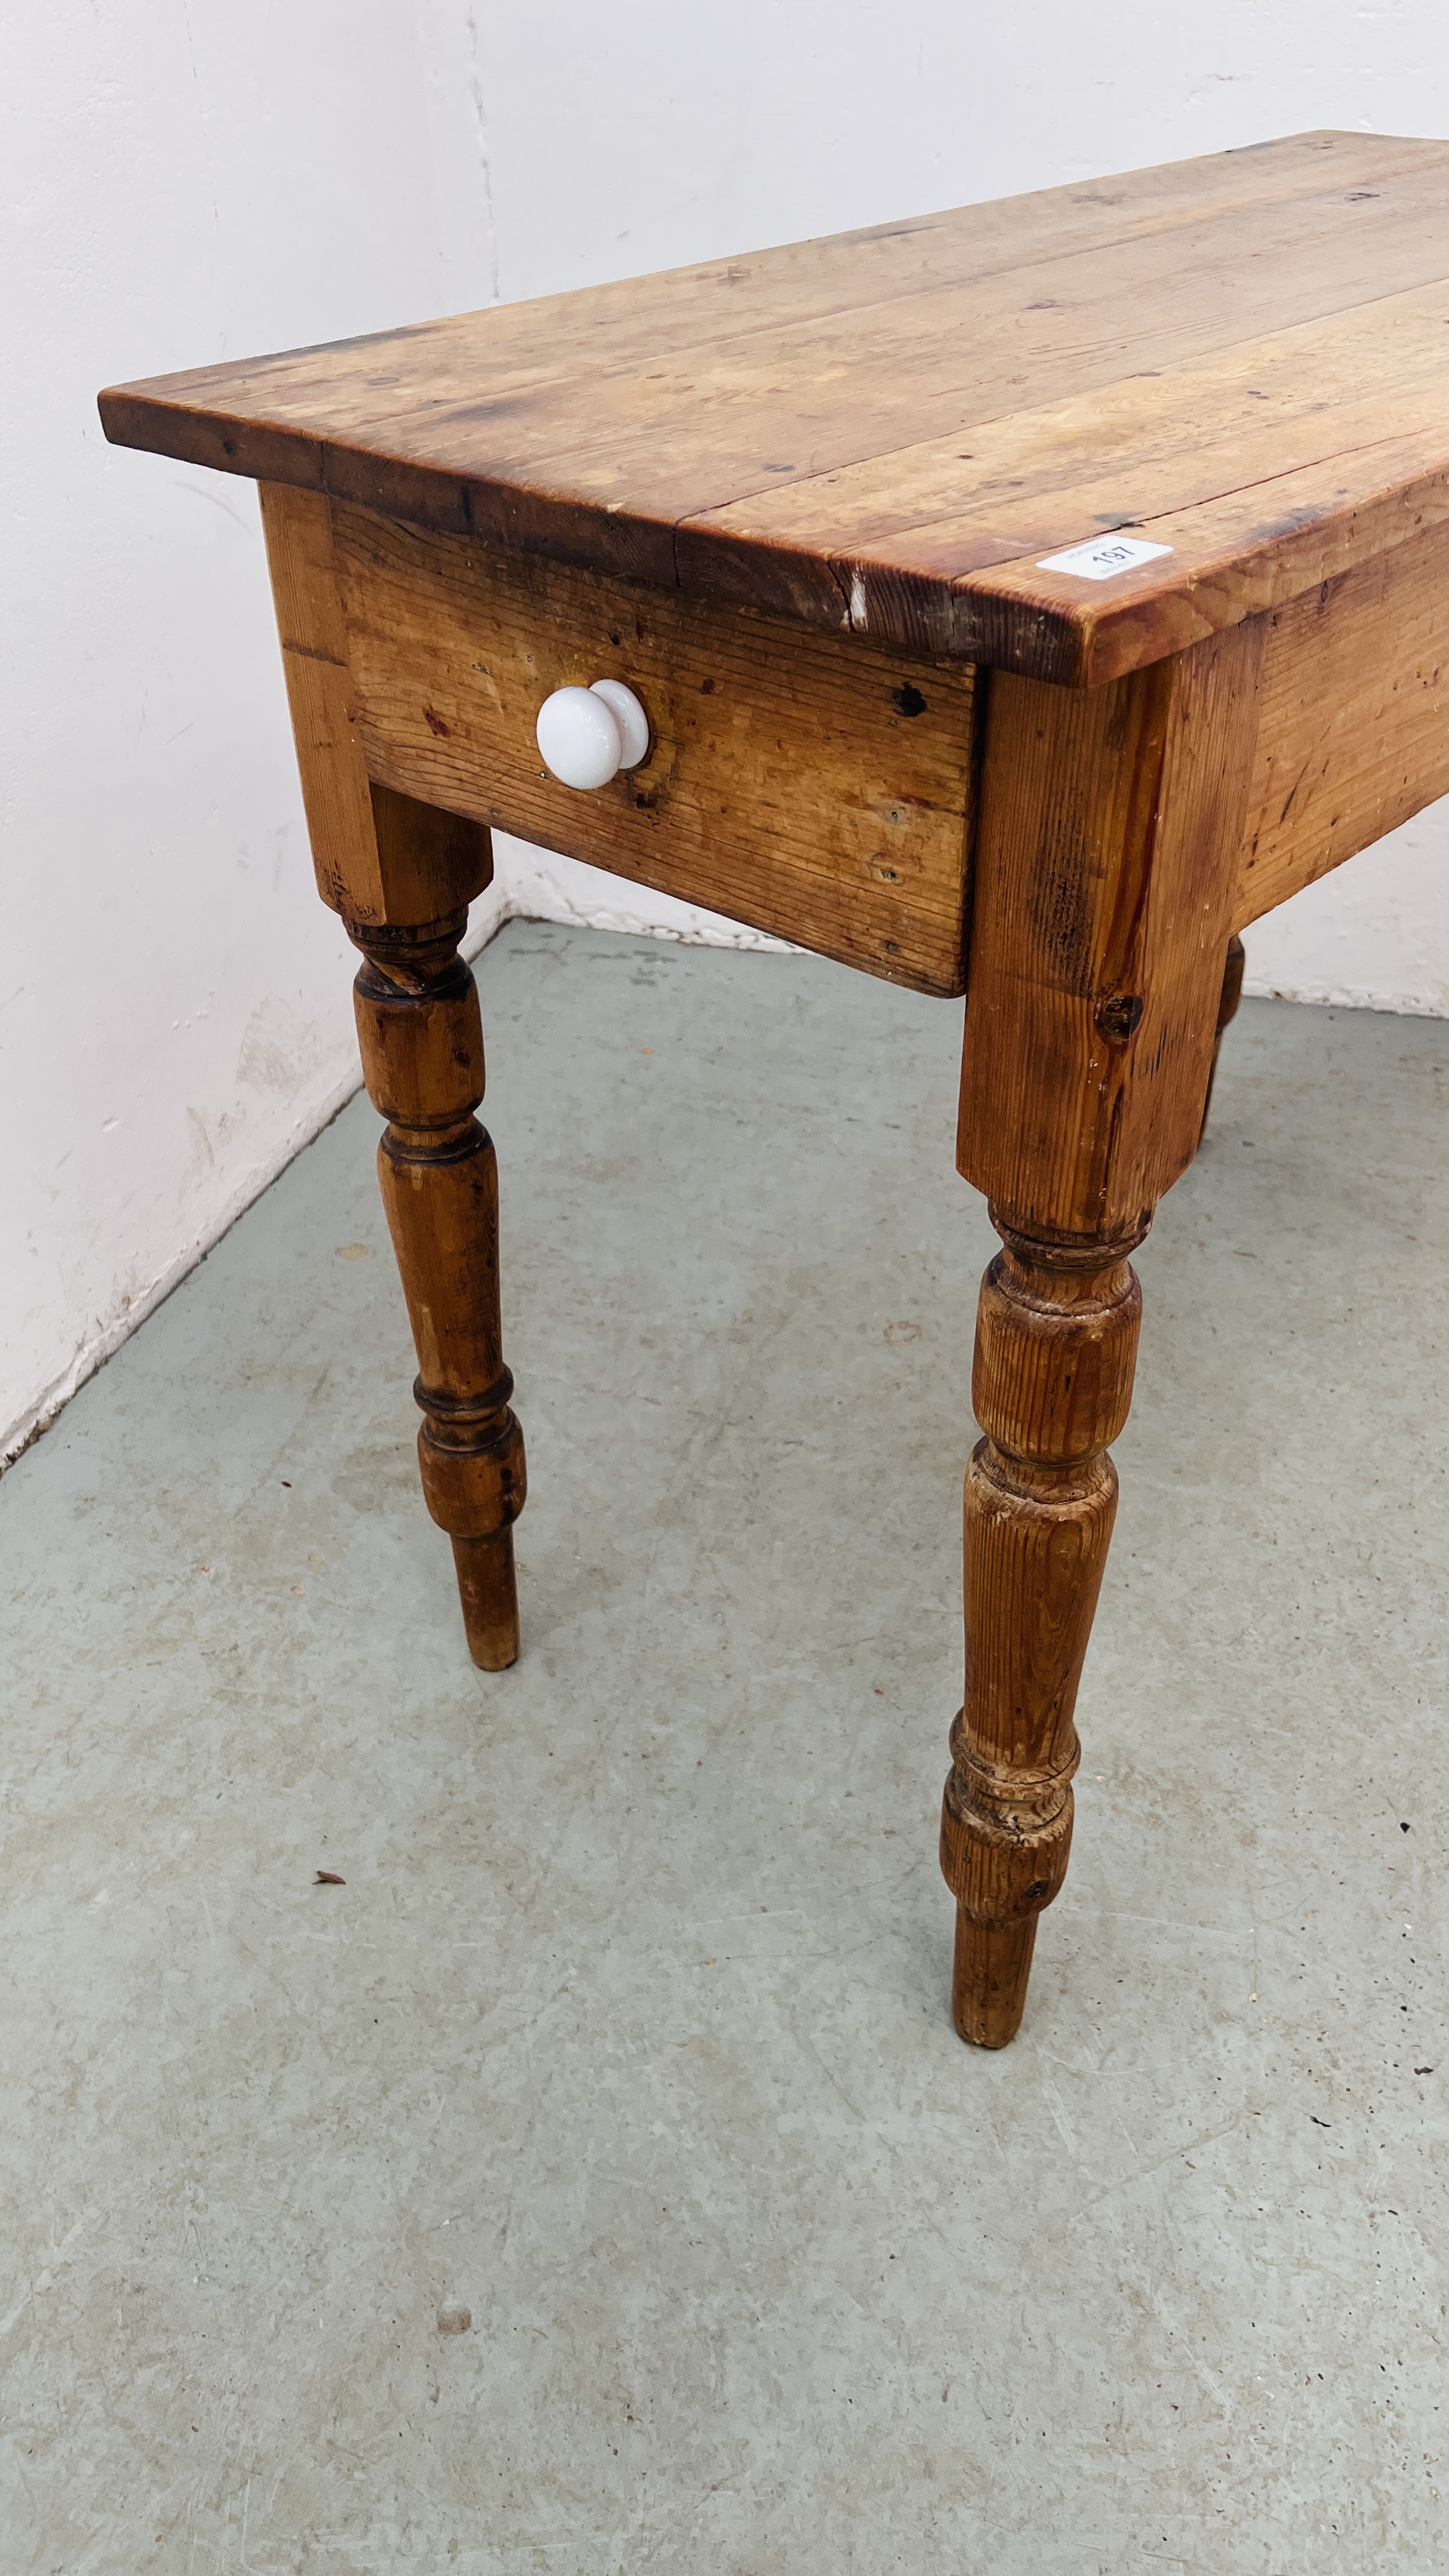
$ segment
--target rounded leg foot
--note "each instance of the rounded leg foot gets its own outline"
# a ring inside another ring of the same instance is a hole
[[[973,1922],[958,1904],[952,1987],[952,2016],[957,2033],[966,2043],[994,2050],[1005,2046],[1016,2036],[1024,2011],[1039,1915],[994,1926]]]
[[[521,1648],[512,1525],[482,1538],[453,1538],[452,1545],[467,1639],[473,1662],[486,1671],[501,1671],[515,1663]]]

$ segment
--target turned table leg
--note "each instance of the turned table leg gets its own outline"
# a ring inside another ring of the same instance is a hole
[[[418,1454],[427,1509],[452,1539],[468,1644],[477,1664],[496,1671],[515,1661],[519,1643],[512,1528],[526,1495],[522,1436],[508,1405],[513,1383],[503,1363],[499,1314],[496,1163],[490,1140],[473,1115],[485,1092],[482,1035],[474,977],[458,953],[469,902],[491,882],[493,853],[486,824],[384,785],[371,776],[358,726],[347,608],[335,561],[331,505],[324,495],[263,484],[262,513],[303,795],[319,892],[365,957],[355,983],[356,1015],[367,1090],[388,1123],[378,1154],[382,1194],[413,1328],[420,1371],[414,1390],[424,1415]]]
[[[961,2038],[991,2048],[1009,2042],[1021,2020],[1039,1915],[1063,1886],[1072,1835],[1077,1695],[1115,1514],[1117,1478],[1107,1450],[1127,1420],[1142,1307],[1129,1256],[1147,1232],[1157,1201],[1193,1160],[1210,1073],[1255,733],[1262,627],[1250,622],[1122,679],[1087,691],[993,671],[987,700],[962,1072],[958,1167],[985,1193],[1003,1246],[981,1286],[972,1402],[983,1434],[966,1472],[964,1530],[965,1690],[942,1807],[941,1865],[958,1907],[952,2013]]]
[[[1118,1481],[1106,1449],[1128,1416],[1141,1310],[1140,1290],[1128,1256],[1135,1238],[1110,1245],[1043,1239],[1013,1230],[992,1210],[1004,1246],[981,1283],[972,1398],[984,1434],[967,1467],[964,1502],[965,1703],[952,1728],[953,1765],[943,1798],[942,1870],[958,1901],[952,2016],[963,2040],[1000,2048],[1014,2036],[1022,2015],[1039,1913],[1058,1894],[1066,1873],[1073,1822],[1072,1780],[1079,1757],[1073,1710],[1115,1514]]]
[[[470,1652],[483,1669],[501,1670],[517,1659],[519,1638],[512,1527],[526,1494],[523,1436],[508,1403],[514,1387],[501,1350],[496,1159],[491,1140],[473,1114],[485,1094],[483,1045],[476,984],[457,947],[468,917],[462,908],[439,920],[412,926],[346,926],[365,958],[353,988],[367,1092],[388,1123],[377,1154],[381,1191],[410,1315],[420,1370],[414,1392],[424,1415],[418,1446],[424,1497],[432,1517],[451,1537]]]
[[[1234,933],[1228,941],[1221,992],[1218,1009],[1207,1092],[1203,1107],[1199,1139],[1206,1131],[1224,1032],[1237,1013],[1241,1000],[1246,961],[1243,941]]]
[[[1118,1478],[1106,1449],[1127,1421],[1141,1316],[1141,1293],[1128,1256],[1147,1229],[1144,1223],[1116,1243],[1016,1231],[992,1208],[1004,1247],[983,1278],[973,1370],[973,1407],[984,1434],[967,1469],[964,1499],[965,1700],[951,1734],[952,1764],[943,1799],[941,1862],[958,1904],[951,2007],[960,2037],[987,2048],[1007,2045],[1022,2019],[1039,1915],[1059,1892],[1066,1875],[1073,1824],[1072,1780],[1080,1757],[1073,1712],[1115,1516]],[[1214,1031],[1208,1101],[1223,1030],[1238,1008],[1245,964],[1242,942],[1230,938]]]

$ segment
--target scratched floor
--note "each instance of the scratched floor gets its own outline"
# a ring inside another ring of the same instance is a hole
[[[1213,1137],[1140,1257],[1148,1310],[1117,1537],[1079,1712],[1086,1747],[1073,1874],[1043,1932],[1024,2034],[999,2057],[963,2051],[946,2014],[950,1911],[933,1853],[947,1724],[958,1699],[956,1520],[975,1282],[992,1240],[950,1154],[959,1013],[808,959],[704,952],[515,923],[481,963],[505,1201],[506,1312],[533,1479],[521,1540],[526,1657],[508,1677],[474,1673],[452,1608],[450,1559],[415,1494],[406,1333],[373,1193],[371,1110],[350,1107],[4,1480],[0,2518],[4,2573],[549,2576],[1129,2575],[1444,2569],[1449,2211],[1449,1854],[1444,1816],[1449,1026],[1253,1003],[1232,1032]]]

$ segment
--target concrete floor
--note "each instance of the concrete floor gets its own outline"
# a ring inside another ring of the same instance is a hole
[[[0,1485],[5,1562],[0,2566],[19,2570],[584,2576],[718,2569],[732,2576],[1076,2576],[1444,2568],[1446,2218],[1445,1448],[1448,1026],[1249,1003],[1230,1037],[1213,1136],[1139,1257],[1148,1308],[1118,1530],[1079,1712],[1085,1752],[1073,1873],[1043,1930],[1024,2034],[999,2057],[964,2051],[947,2016],[951,1908],[934,1857],[947,1724],[959,1696],[957,1519],[976,1279],[994,1241],[951,1156],[959,1013],[806,958],[729,954],[514,924],[481,963],[504,1194],[505,1309],[534,1493],[520,1531],[525,1660],[493,1678],[466,1662],[447,1553],[416,1494],[407,1334],[373,1187],[374,1114],[360,1101],[314,1144]]]

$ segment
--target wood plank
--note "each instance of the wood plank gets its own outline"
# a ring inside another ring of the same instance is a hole
[[[259,496],[288,698],[314,866],[321,899],[336,911],[350,897],[357,919],[381,919],[383,898],[366,763],[355,728],[345,629],[333,561],[330,510],[324,498],[264,485]]]
[[[1166,545],[1177,560],[1152,562],[1107,584],[1113,596],[1100,604],[1066,596],[1088,586],[1043,572],[1034,558],[982,573],[957,586],[956,649],[1066,685],[1097,687],[1290,600],[1439,526],[1449,515],[1449,425],[1387,439],[1142,523],[1135,532]]]
[[[1234,923],[1239,929],[1449,792],[1449,523],[1425,537],[1337,577],[1267,617],[1258,748],[1249,797]]]
[[[1449,233],[1449,185],[1411,224],[1391,202],[1380,230],[1358,209],[1362,239],[1308,276],[1300,276],[1302,243],[1264,236],[1256,210],[1244,216],[1242,258],[1216,234],[1131,242],[1085,266],[1077,292],[1066,292],[1054,261],[954,291],[905,298],[782,335],[756,332],[654,367],[645,378],[582,378],[536,405],[478,391],[456,404],[430,379],[426,403],[405,413],[351,414],[314,471],[333,493],[438,525],[672,578],[671,532],[680,521],[737,553],[752,529],[751,497],[761,509],[765,535],[782,488],[871,456],[877,489],[928,432],[942,432],[955,516],[972,524],[979,478],[962,472],[962,431],[1055,397],[1065,376],[1078,396],[1128,380],[1150,397],[1153,375],[1242,338],[1256,319],[1295,320],[1441,272]],[[870,543],[876,513],[860,518],[849,479],[819,495],[827,527],[813,542],[835,551]],[[1189,475],[1167,497],[1171,507],[1202,497]],[[1182,262],[1201,284],[1190,300],[1175,293]],[[1321,225],[1322,207],[1290,209],[1296,221]],[[1257,254],[1248,277],[1241,272],[1248,242]],[[1145,318],[1124,333],[1123,309]],[[1068,537],[1093,531],[1067,518]]]
[[[773,584],[778,607],[790,608],[813,575],[849,604],[854,627],[921,649],[953,650],[962,609],[982,588],[964,581],[960,598],[941,588],[987,567],[1032,557],[1023,570],[1032,599],[1082,592],[1086,585],[1039,580],[1038,556],[1114,528],[1152,530],[1154,518],[1181,509],[1183,491],[1194,488],[1204,503],[1256,490],[1278,475],[1321,466],[1326,439],[1336,457],[1371,448],[1389,435],[1440,444],[1445,416],[1445,333],[1449,323],[1449,287],[1440,282],[1220,350],[1147,381],[1135,375],[1055,404],[1041,405],[833,473],[692,521],[677,534],[682,567],[697,550],[701,581],[710,581],[706,552],[720,535],[745,541],[751,594]],[[861,533],[848,555],[834,552],[834,531],[847,518]],[[969,509],[957,500],[963,462],[974,468]],[[1325,382],[1343,389],[1326,422]],[[1174,577],[1165,565],[1151,580],[1171,593]]]
[[[969,665],[928,659],[489,548],[336,504],[332,526],[359,740],[370,776],[392,788],[733,916],[921,991],[961,992],[975,761],[975,674]],[[539,704],[554,688],[614,674],[643,698],[655,737],[648,764],[592,794],[575,794],[542,772],[533,732]]]
[[[410,798],[371,786],[359,726],[333,548],[330,506],[323,498],[265,485],[259,494],[304,804],[319,892],[326,903],[358,926],[428,923],[473,898],[492,878],[489,836],[476,823],[437,809],[416,810]]]
[[[867,626],[914,648],[1093,682],[1203,631],[1200,612],[1251,614],[1213,574],[1214,506],[1276,472],[1301,472],[1396,436],[1419,477],[1442,462],[1435,396],[1448,372],[1421,312],[1415,425],[1396,406],[1407,348],[1404,297],[1449,295],[1449,146],[1322,136],[1087,190],[1066,190],[455,322],[114,391],[102,399],[109,436],[350,498],[391,516],[832,625],[862,602]],[[1037,561],[1127,515],[1173,520],[1174,559],[1104,600]],[[1247,370],[1274,357],[1285,389],[1273,422],[1246,422]],[[1190,437],[1192,396],[1216,411],[1217,441]],[[1092,441],[1094,399],[1116,423],[1108,454]],[[1333,480],[1328,510],[1362,501],[1349,476]],[[1027,475],[1003,472],[1011,432],[1030,458]],[[1360,510],[1353,534],[1369,551],[1383,538]],[[1228,542],[1244,544],[1241,508]]]
[[[1328,194],[1275,211],[1249,206],[1179,230],[1105,245],[1088,258],[1051,252],[995,275],[911,294],[780,330],[754,332],[658,361],[645,377],[613,374],[554,391],[534,409],[473,398],[400,424],[390,417],[358,422],[357,443],[460,466],[476,481],[565,491],[618,513],[684,519],[731,509],[737,523],[752,496],[771,506],[783,490],[870,458],[889,480],[897,454],[928,436],[959,438],[978,424],[1134,377],[1150,397],[1154,374],[1283,330],[1443,281],[1449,262],[1449,164],[1414,190]],[[834,545],[856,533],[853,515],[836,515]],[[956,493],[974,494],[976,477],[958,475]]]
[[[122,444],[150,410],[196,415],[197,429],[231,411],[240,425],[272,415],[317,438],[340,427],[339,397],[351,422],[404,414],[411,400],[439,404],[534,394],[546,387],[659,365],[660,358],[909,297],[926,288],[966,284],[1017,270],[1039,257],[1081,258],[1118,243],[1229,213],[1441,180],[1445,150],[1436,142],[1321,131],[1143,170],[1129,175],[972,205],[566,293],[241,362],[231,360],[110,390],[100,398]],[[217,440],[214,453],[190,459],[252,474]]]
[[[1098,690],[1067,690],[996,671],[989,680],[957,1154],[960,1171],[988,1195],[1005,1225],[1036,1236],[1134,1240],[1195,1153],[1210,1074],[1215,1028],[1256,735],[1263,624],[1256,620]]]

